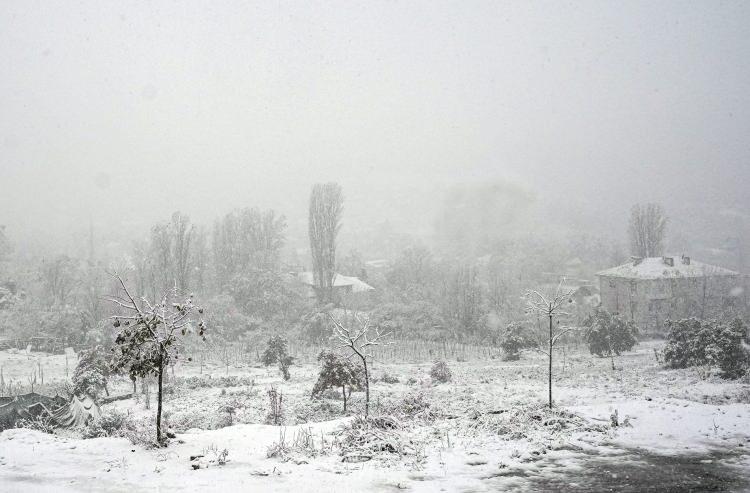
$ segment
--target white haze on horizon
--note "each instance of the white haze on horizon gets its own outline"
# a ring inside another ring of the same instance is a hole
[[[443,191],[453,183],[509,183],[527,190],[541,202],[560,201],[581,212],[580,223],[617,233],[631,203],[657,200],[677,215],[703,205],[747,215],[750,174],[750,35],[750,4],[743,2],[375,2],[267,3],[223,2],[207,6],[202,2],[5,2],[0,7],[0,220],[12,238],[23,243],[39,238],[67,243],[93,225],[105,237],[147,233],[148,227],[179,209],[204,224],[238,206],[274,207],[287,216],[294,231],[304,229],[308,191],[313,183],[334,180],[344,185],[347,225],[392,218],[408,228],[432,224]]]

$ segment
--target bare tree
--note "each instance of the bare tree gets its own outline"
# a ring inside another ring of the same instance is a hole
[[[105,289],[104,270],[101,263],[90,260],[85,263],[82,273],[79,306],[80,304],[80,316],[84,333],[93,329],[96,325],[104,316],[104,309],[101,296]]]
[[[162,416],[163,378],[165,368],[179,355],[176,344],[179,335],[195,332],[205,341],[205,325],[202,319],[194,327],[192,317],[194,311],[202,314],[203,310],[195,305],[191,296],[183,301],[178,300],[176,288],[170,293],[163,296],[160,302],[151,303],[144,297],[138,302],[133,297],[120,276],[115,275],[124,296],[112,296],[107,299],[121,309],[121,314],[112,316],[114,327],[119,330],[113,349],[113,371],[127,370],[132,380],[136,377],[158,376],[158,398],[156,422],[157,443],[162,444],[161,420]]]
[[[410,298],[423,299],[433,296],[439,285],[439,271],[430,251],[426,247],[418,245],[405,248],[394,261],[386,276],[389,283]]]
[[[341,226],[341,217],[343,210],[343,195],[341,186],[336,183],[315,184],[310,197],[309,210],[309,236],[313,267],[313,277],[318,299],[321,303],[333,301],[333,283],[335,275],[336,255],[336,239]]]
[[[193,287],[192,280],[196,270],[196,262],[197,258],[193,251],[198,233],[195,227],[191,225],[189,217],[179,212],[175,212],[169,222],[159,223],[152,227],[148,243],[138,243],[134,246],[132,262],[137,275],[137,281],[140,288],[151,287],[152,298],[156,298],[156,293],[167,292],[176,284],[179,292],[189,292]]]
[[[374,327],[376,333],[371,337],[370,331],[373,327],[369,320],[362,318],[355,313],[354,318],[360,327],[356,328],[350,328],[338,321],[329,312],[329,315],[334,324],[333,331],[333,338],[337,339],[342,348],[347,348],[352,351],[352,355],[356,355],[362,362],[364,372],[366,397],[365,402],[365,417],[369,417],[369,404],[370,400],[368,358],[372,358],[370,351],[371,347],[383,344],[392,344],[381,340],[390,336],[391,332],[381,333],[379,327]]]
[[[194,227],[190,223],[189,217],[178,212],[174,212],[169,226],[171,253],[171,267],[178,292],[184,293],[189,291],[191,287],[190,283],[192,271],[191,243],[195,235]]]
[[[144,295],[149,294],[151,299],[156,299],[156,286],[155,271],[153,261],[148,241],[144,241],[136,240],[133,245],[129,260],[129,269],[132,269],[135,276],[135,291]]]
[[[151,233],[149,251],[149,257],[157,291],[160,292],[167,292],[173,286],[175,281],[172,271],[172,240],[168,223],[163,223],[152,226]]]
[[[664,240],[667,223],[667,219],[661,206],[657,204],[650,203],[648,204],[637,204],[632,207],[628,230],[632,254],[641,257],[654,257],[663,255],[664,249]]]
[[[41,278],[43,287],[47,300],[49,306],[64,306],[72,301],[74,293],[80,282],[80,271],[78,261],[65,255],[60,255],[51,260],[43,262],[40,270]]]
[[[192,264],[195,271],[194,289],[199,293],[203,293],[206,291],[207,279],[207,274],[209,263],[209,257],[207,241],[207,236],[205,228],[201,227],[195,231],[192,252]]]
[[[442,309],[444,317],[458,327],[464,335],[475,333],[480,327],[483,314],[482,292],[478,277],[477,268],[472,265],[460,264],[449,271],[443,281],[442,298]]]
[[[487,271],[487,300],[488,306],[498,314],[505,313],[508,301],[511,296],[510,284],[507,276],[497,268],[490,267]]]
[[[253,271],[276,271],[279,263],[280,252],[285,241],[286,218],[272,210],[246,209],[229,212],[214,223],[212,246],[217,288],[226,289],[228,281],[238,274],[247,274]]]
[[[534,290],[529,290],[525,295],[529,311],[539,316],[548,318],[549,328],[548,337],[535,349],[548,356],[548,384],[549,404],[550,410],[553,404],[552,395],[552,374],[553,352],[555,345],[563,335],[575,329],[571,327],[559,328],[559,319],[557,332],[554,328],[553,318],[571,315],[561,309],[572,302],[571,296],[573,292],[569,290],[562,289],[562,281],[553,293],[544,293]]]

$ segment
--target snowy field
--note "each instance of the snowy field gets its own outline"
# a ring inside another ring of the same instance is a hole
[[[659,343],[644,343],[633,353],[616,358],[617,370],[612,371],[609,360],[591,357],[584,349],[568,348],[566,358],[555,361],[555,412],[546,409],[546,361],[530,353],[516,363],[497,360],[448,362],[454,377],[450,383],[434,384],[428,374],[432,363],[395,365],[374,363],[371,414],[394,418],[359,444],[355,416],[362,408],[363,392],[352,393],[350,412],[345,417],[339,395],[333,392],[314,402],[309,397],[319,368],[311,364],[293,367],[291,381],[283,382],[277,369],[254,366],[229,367],[189,365],[177,367],[165,398],[166,421],[177,436],[166,449],[152,449],[119,437],[82,439],[72,431],[53,435],[25,429],[6,430],[0,434],[0,483],[2,491],[297,491],[577,491],[652,491],[687,490],[741,491],[749,487],[750,469],[750,385],[745,381],[724,381],[709,375],[705,369],[663,370],[653,354]],[[25,382],[33,368],[44,367],[46,391],[65,377],[65,357],[2,353],[0,360],[5,381]],[[103,412],[118,410],[151,426],[146,431],[152,434],[155,399],[141,396],[104,405]],[[269,408],[267,390],[273,386],[282,394],[283,426],[264,425]],[[112,394],[132,391],[129,380],[113,384]],[[220,452],[227,449],[226,464],[219,465]]]

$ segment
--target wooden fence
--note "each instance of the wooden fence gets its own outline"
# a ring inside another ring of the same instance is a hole
[[[460,361],[479,360],[486,360],[500,356],[502,351],[497,347],[448,341],[396,340],[390,344],[371,347],[371,353],[376,361],[384,363],[422,363],[440,360],[456,360]],[[260,363],[261,356],[265,348],[265,342],[251,343],[231,342],[233,343],[216,343],[209,345],[193,345],[181,349],[180,360],[191,358],[193,363],[202,364],[209,363],[217,365],[235,366],[244,364],[253,365]],[[321,350],[335,348],[335,346],[326,346],[293,340],[288,343],[289,354],[295,358],[298,363],[314,363]]]

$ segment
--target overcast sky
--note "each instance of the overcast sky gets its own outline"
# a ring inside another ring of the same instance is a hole
[[[62,234],[91,219],[100,227],[142,228],[180,208],[198,220],[208,220],[237,206],[273,206],[304,221],[310,184],[335,179],[344,185],[349,213],[362,215],[394,193],[415,187],[423,192],[452,181],[510,181],[541,194],[549,191],[596,202],[611,197],[672,203],[722,197],[735,207],[746,206],[750,169],[750,2],[466,2],[95,2],[0,1],[0,224],[7,224],[11,235],[21,239],[42,229]]]

